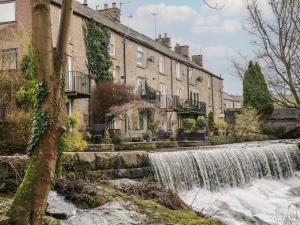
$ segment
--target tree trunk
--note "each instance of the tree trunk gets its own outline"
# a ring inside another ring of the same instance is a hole
[[[35,106],[35,112],[33,126],[33,135],[39,131],[36,142],[31,142],[33,151],[23,181],[16,194],[15,198],[11,207],[7,214],[10,218],[10,223],[20,225],[41,225],[47,205],[47,199],[55,174],[59,141],[64,130],[63,127],[64,103],[63,98],[66,57],[66,51],[68,43],[71,18],[73,10],[73,0],[63,0],[62,4],[60,28],[56,51],[53,50],[50,11],[50,0],[31,0],[32,16],[32,43],[36,68],[37,78],[39,86],[43,88],[37,97],[37,102]],[[46,124],[44,120],[49,120]],[[47,127],[41,127],[42,125]]]

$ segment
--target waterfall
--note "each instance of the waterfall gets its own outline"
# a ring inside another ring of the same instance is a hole
[[[239,187],[249,183],[254,180],[264,178],[283,179],[292,178],[295,174],[296,170],[300,170],[300,151],[297,144],[287,144],[266,142],[268,143],[256,143],[238,144],[215,147],[204,148],[197,150],[173,152],[153,153],[149,154],[150,161],[154,168],[156,179],[165,187],[179,191],[190,190],[196,187],[204,188],[211,191],[215,191],[229,187]]]

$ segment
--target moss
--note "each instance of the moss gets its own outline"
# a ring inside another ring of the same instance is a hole
[[[119,145],[115,146],[115,150],[155,150],[156,148],[156,146],[154,142],[127,142],[129,143],[124,143],[121,145]]]
[[[102,190],[105,194],[106,198],[112,201],[120,201],[131,202],[138,207],[140,213],[147,215],[147,219],[144,222],[144,224],[169,224],[192,225],[224,225],[222,222],[210,219],[203,218],[197,215],[192,209],[186,210],[174,210],[168,209],[157,202],[153,200],[144,200],[132,195],[128,195],[114,188],[109,186],[105,186]]]
[[[156,142],[156,147],[157,149],[170,148],[178,148],[178,143],[176,142]]]
[[[87,207],[94,208],[101,206],[101,204],[100,200],[98,196],[94,196],[86,194],[83,197],[83,201],[89,206]]]
[[[43,221],[43,225],[61,225],[61,223],[56,219],[52,217],[46,216],[45,216]]]

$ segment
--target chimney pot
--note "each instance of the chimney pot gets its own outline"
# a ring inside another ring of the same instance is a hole
[[[117,8],[117,3],[115,2],[112,3],[112,8]]]
[[[87,0],[84,0],[83,4],[84,6],[88,6],[88,4]]]
[[[104,5],[104,9],[108,9],[109,5],[108,7],[108,3],[105,3]]]
[[[167,33],[164,33],[164,38],[167,38],[168,37]]]

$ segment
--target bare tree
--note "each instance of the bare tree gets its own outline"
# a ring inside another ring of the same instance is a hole
[[[271,14],[266,16],[264,11],[261,8],[258,0],[248,0],[247,7],[249,14],[249,26],[247,29],[255,38],[254,44],[258,47],[257,54],[258,59],[261,60],[264,66],[266,76],[266,80],[273,95],[273,98],[275,102],[283,106],[299,108],[300,110],[300,98],[299,94],[300,82],[300,22],[300,0],[268,0],[268,4]]]
[[[31,0],[32,24],[32,41],[38,84],[38,93],[33,125],[33,138],[31,142],[32,151],[31,158],[21,185],[18,190],[12,205],[6,216],[11,218],[9,224],[28,225],[41,225],[47,204],[47,199],[55,173],[58,149],[60,138],[64,131],[63,125],[64,103],[63,98],[66,55],[70,26],[71,18],[73,10],[73,0],[62,0],[62,5],[60,25],[56,48],[54,49],[52,45],[52,34],[50,12],[50,0]]]

